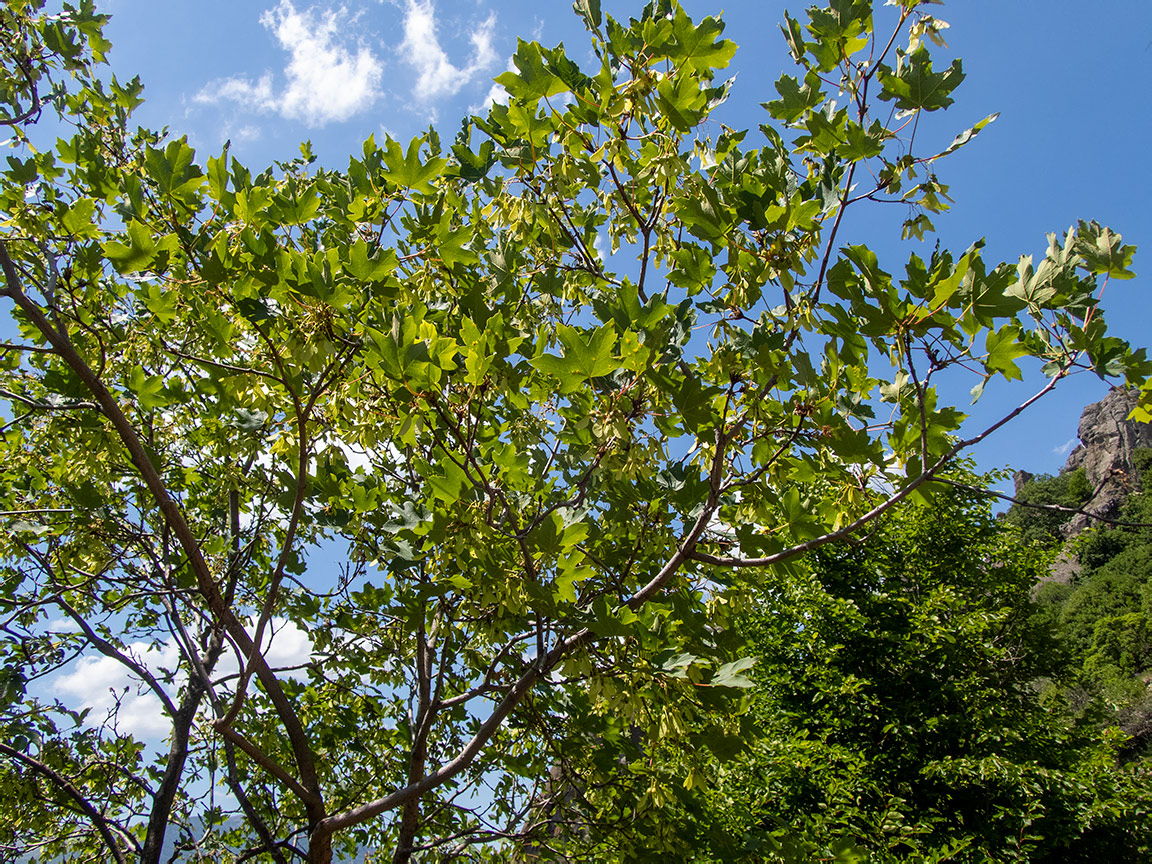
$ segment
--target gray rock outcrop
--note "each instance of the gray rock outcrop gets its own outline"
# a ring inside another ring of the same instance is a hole
[[[1084,466],[1088,483],[1093,493],[1084,510],[1100,516],[1114,516],[1126,496],[1138,490],[1139,476],[1132,463],[1132,453],[1138,447],[1152,447],[1152,425],[1127,419],[1138,399],[1137,391],[1114,387],[1104,399],[1085,408],[1079,421],[1078,436],[1081,443],[1070,453],[1062,474]],[[1089,516],[1075,515],[1064,528],[1065,536],[1071,537],[1081,532],[1091,521]]]

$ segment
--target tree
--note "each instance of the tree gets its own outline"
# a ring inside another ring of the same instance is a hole
[[[1054,476],[1044,475],[1028,479],[1014,494],[1014,504],[1005,515],[1006,521],[1020,529],[1022,541],[1037,544],[1045,548],[1054,549],[1062,545],[1065,539],[1060,529],[1069,521],[1070,514],[1084,507],[1092,498],[1093,490],[1089,487],[1085,468],[1081,466],[1071,472]],[[1044,509],[1053,507],[1065,509]]]
[[[674,860],[1063,861],[1140,860],[1149,853],[1146,812],[1152,793],[1146,774],[1117,767],[1118,735],[1077,720],[1073,710],[1041,681],[1071,682],[1077,672],[1070,656],[1052,648],[1056,633],[1035,611],[1031,595],[1049,560],[991,514],[987,497],[952,488],[931,500],[884,517],[869,537],[853,545],[825,546],[809,554],[762,589],[735,619],[757,660],[740,744],[683,739],[657,751],[631,753],[627,768],[608,764],[590,747],[572,746],[564,771],[585,784],[567,803],[568,854],[586,860],[617,860],[621,830],[609,815],[623,809],[641,826],[621,860],[646,860],[674,848]],[[700,782],[682,784],[679,766],[692,760]],[[959,471],[949,478],[980,485]]]
[[[1099,279],[1128,277],[1133,249],[1095,222],[1052,237],[1041,264],[986,264],[979,241],[959,256],[938,248],[894,278],[869,249],[839,237],[845,209],[889,200],[911,209],[904,231],[921,237],[948,203],[937,167],[992,119],[980,121],[942,152],[920,153],[911,118],[946,108],[963,77],[960,61],[933,68],[938,21],[907,0],[877,30],[870,2],[837,2],[783,28],[801,77],[783,76],[759,137],[707,123],[729,89],[714,78],[737,50],[715,17],[694,22],[675,1],[655,0],[628,23],[602,16],[597,0],[578,0],[599,65],[584,72],[562,49],[522,42],[502,83],[511,101],[467,120],[447,147],[434,130],[406,145],[369,139],[345,172],[317,167],[306,144],[299,159],[254,173],[225,151],[201,163],[185,139],[128,127],[141,85],[99,78],[103,20],[88,2],[49,15],[42,0],[5,6],[4,120],[23,147],[0,180],[2,293],[14,322],[3,346],[3,577],[6,799],[17,829],[9,850],[158,861],[165,840],[191,855],[324,862],[357,849],[388,849],[398,863],[423,852],[501,857],[519,836],[532,836],[555,753],[549,730],[612,713],[651,748],[683,728],[730,739],[740,728],[715,702],[740,698],[746,664],[728,621],[746,590],[772,580],[773,565],[857,534],[895,506],[925,496],[960,456],[1081,368],[1140,386],[1149,372],[1144,356],[1108,334],[1096,300]],[[119,729],[120,702],[103,719],[67,713],[39,683],[93,655],[121,665],[153,696],[170,729],[160,754]],[[942,372],[972,371],[978,396],[990,378],[1020,378],[1020,358],[1040,358],[1048,380],[1030,399],[981,431],[958,433],[963,416],[937,384]],[[277,668],[269,640],[287,621],[308,635],[311,655],[299,668]],[[33,146],[44,111],[68,129],[55,146]],[[672,679],[654,662],[691,654],[690,675]],[[596,248],[600,237],[632,262],[616,273]]]
[[[1074,687],[1085,710],[1117,723],[1131,737],[1124,745],[1127,758],[1146,757],[1152,732],[1152,702],[1148,695],[1147,681],[1152,664],[1152,634],[1148,625],[1152,617],[1152,536],[1148,530],[1152,522],[1152,450],[1138,447],[1131,455],[1136,474],[1112,524],[1101,524],[1077,538],[1072,548],[1081,567],[1073,582],[1046,584],[1038,594],[1046,616],[1073,657],[1079,672]],[[1019,490],[1037,501],[1056,481],[1044,480],[1038,495],[1031,483]],[[1068,513],[1044,515],[1055,532],[1068,520]],[[1036,524],[1035,517],[1008,513],[1024,524]]]

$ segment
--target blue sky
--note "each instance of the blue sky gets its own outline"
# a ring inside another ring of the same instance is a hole
[[[565,0],[347,0],[340,4],[322,0],[103,0],[100,8],[111,13],[112,67],[121,78],[141,74],[147,100],[136,119],[186,135],[204,158],[230,139],[233,153],[252,168],[295,156],[299,141],[310,138],[322,163],[342,168],[368,134],[407,139],[433,123],[445,137],[455,133],[461,117],[496,94],[491,79],[506,68],[518,37],[565,43],[573,59],[590,58],[583,29]],[[1100,220],[1139,246],[1152,242],[1152,164],[1146,157],[1152,114],[1152,4],[1145,0],[1111,0],[1095,5],[1069,0],[966,0],[928,8],[949,23],[947,52],[963,58],[967,77],[952,108],[923,125],[920,140],[946,144],[954,134],[995,111],[1001,115],[979,138],[941,167],[941,179],[952,186],[954,210],[936,222],[943,245],[960,250],[984,236],[989,257],[1014,261],[1021,254],[1043,255],[1046,232],[1064,231],[1079,218]],[[767,118],[758,103],[774,97],[773,81],[792,68],[777,27],[785,8],[800,16],[802,3],[686,0],[691,15],[723,14],[729,36],[741,46],[731,70],[739,75],[732,97],[719,116],[729,126],[753,129]],[[1082,375],[1066,383],[1024,418],[986,443],[977,455],[984,469],[1010,464],[1038,472],[1059,469],[1083,405],[1102,396],[1105,384]],[[850,210],[841,239],[872,244],[889,271],[900,272],[909,252],[928,243],[898,241],[902,208],[873,209]],[[1103,300],[1115,333],[1138,343],[1148,343],[1152,308],[1143,279],[1109,284]],[[974,412],[976,421],[1029,394],[1027,387],[992,386]],[[604,1],[604,10],[619,17],[637,14],[643,3]],[[1137,272],[1148,270],[1147,253],[1136,257]]]
[[[123,80],[139,73],[147,89],[137,122],[187,135],[204,160],[230,138],[233,154],[253,169],[296,156],[300,140],[310,139],[323,164],[341,168],[369,134],[407,139],[433,123],[446,138],[455,133],[460,117],[498,95],[490,79],[505,69],[519,37],[565,43],[576,61],[589,62],[588,40],[565,0],[346,0],[342,5],[321,0],[102,0],[100,8],[113,14],[111,68]],[[1078,219],[1097,219],[1147,250],[1136,258],[1136,271],[1152,273],[1152,171],[1147,140],[1152,127],[1152,1],[1111,0],[1092,6],[1069,0],[959,0],[931,10],[949,23],[947,52],[962,57],[968,77],[951,109],[922,126],[922,141],[946,145],[956,133],[995,111],[1001,118],[940,168],[941,180],[952,185],[955,209],[937,221],[942,245],[960,250],[984,236],[989,257],[1014,261],[1022,252],[1042,256],[1048,231],[1063,231]],[[786,4],[775,2],[688,0],[685,7],[696,17],[723,12],[729,36],[741,46],[731,70],[738,75],[732,98],[718,117],[729,126],[753,129],[767,118],[758,103],[774,97],[773,81],[793,69],[777,28]],[[1106,384],[1080,375],[984,444],[976,455],[981,467],[1055,471],[1063,464],[1082,406],[1104,395]],[[873,245],[887,270],[899,273],[910,251],[930,252],[932,242],[899,241],[903,208],[850,210],[840,240]],[[1139,344],[1152,343],[1148,277],[1109,285],[1103,301],[1114,332]],[[61,693],[100,692],[124,678],[118,669],[92,657],[60,684]],[[1025,385],[990,387],[976,411],[975,423],[1023,400],[1043,383],[1035,369]],[[307,653],[307,640],[287,626],[280,638],[286,658]],[[620,17],[638,13],[643,3],[604,2],[605,10]],[[146,733],[150,705],[145,698],[136,712]]]

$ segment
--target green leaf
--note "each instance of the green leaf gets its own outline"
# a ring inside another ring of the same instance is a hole
[[[685,185],[684,196],[676,201],[676,213],[691,233],[703,240],[719,245],[724,242],[735,221],[732,212],[721,203],[717,192],[711,184],[701,182]]]
[[[870,853],[863,847],[858,845],[851,839],[843,838],[832,843],[831,848],[834,856],[831,860],[837,864],[854,864],[867,861]]]
[[[361,237],[349,247],[347,265],[348,271],[354,278],[361,282],[371,283],[383,281],[394,271],[398,263],[395,251],[391,249],[383,249],[376,247],[369,258],[368,245]]]
[[[531,360],[532,365],[539,370],[561,380],[561,393],[570,393],[583,382],[591,378],[609,374],[617,368],[618,362],[614,359],[612,350],[617,338],[613,325],[609,323],[584,335],[578,330],[566,325],[558,325],[557,335],[565,349],[562,357],[546,354]]]
[[[541,47],[538,43],[518,39],[516,51],[511,59],[519,72],[506,71],[495,78],[496,83],[501,84],[514,100],[532,104],[540,100],[566,91],[569,87],[547,68]]]
[[[838,149],[840,145],[846,141],[846,130],[847,110],[843,109],[831,116],[822,112],[811,112],[806,116],[803,126],[807,133],[796,137],[796,149],[817,154],[828,154]]]
[[[164,392],[165,388],[165,382],[163,377],[158,375],[147,375],[145,371],[139,367],[135,367],[130,374],[129,385],[141,407],[147,411],[162,407],[169,401]]]
[[[491,140],[485,140],[481,145],[478,152],[474,152],[465,144],[455,144],[452,148],[452,152],[459,162],[458,175],[467,182],[471,182],[484,178],[497,161],[495,146]]]
[[[710,682],[711,686],[718,687],[727,687],[744,689],[754,686],[754,681],[745,674],[749,670],[756,664],[756,657],[745,657],[719,667]]]
[[[857,843],[881,858],[937,858],[950,838],[982,834],[973,859],[1008,851],[1056,859],[1094,814],[1131,811],[1133,773],[1113,771],[1117,750],[1032,698],[1040,677],[1060,704],[1063,658],[1030,656],[1065,608],[1031,601],[1047,562],[1001,531],[982,495],[906,482],[960,443],[958,402],[973,382],[1082,365],[1140,386],[1152,366],[1106,330],[1098,283],[1130,272],[1131,250],[1108,230],[1085,224],[1018,272],[937,246],[894,285],[893,260],[834,233],[838,204],[854,182],[853,228],[873,233],[869,197],[903,200],[911,233],[948,202],[930,155],[893,146],[883,123],[894,103],[932,108],[960,76],[891,51],[886,105],[873,72],[893,30],[874,34],[868,0],[822,0],[803,25],[782,19],[799,66],[771,92],[764,135],[702,122],[727,89],[713,84],[735,49],[716,18],[693,22],[678,0],[648,0],[617,21],[595,0],[574,3],[593,36],[574,53],[591,75],[557,49],[521,42],[507,84],[512,102],[469,119],[446,147],[434,129],[412,142],[367,140],[343,170],[302,144],[299,159],[245,168],[226,148],[200,167],[188,143],[125,122],[140,93],[92,65],[94,1],[8,0],[1,8],[0,116],[39,86],[47,127],[16,126],[1,192],[6,272],[10,330],[1,349],[0,582],[11,632],[0,643],[0,727],[117,819],[201,826],[206,854],[266,845],[204,794],[157,800],[155,777],[185,788],[224,770],[218,729],[194,729],[185,767],[132,739],[121,691],[89,722],[48,685],[86,665],[83,632],[53,626],[66,604],[185,704],[188,658],[167,650],[175,614],[192,623],[205,667],[213,681],[234,672],[231,638],[263,609],[266,625],[236,729],[297,776],[291,751],[316,755],[322,776],[299,782],[247,760],[239,778],[276,837],[320,840],[312,810],[334,822],[405,787],[424,714],[427,748],[421,843],[431,852],[482,825],[524,823],[517,809],[560,756],[585,795],[556,797],[546,818],[599,827],[551,838],[578,860],[849,860]],[[4,847],[19,860],[105,860],[90,819],[16,762],[5,763]],[[767,567],[726,567],[682,554],[694,524],[703,550],[752,561],[849,526],[854,534]],[[922,0],[901,0],[885,17],[925,43],[942,30]],[[331,836],[335,856],[359,859],[388,826],[378,820]],[[498,787],[468,809],[440,805],[487,777]],[[169,739],[214,706],[205,694],[198,709],[167,718]],[[468,740],[475,760],[464,775],[441,771]],[[952,454],[939,479],[979,485]],[[1075,771],[1078,758],[1111,784],[1102,796]],[[23,693],[7,686],[10,667],[46,683]],[[59,127],[70,137],[51,152],[32,149]],[[1039,787],[1059,823],[1030,806]],[[474,854],[498,860],[516,844],[500,843]],[[600,237],[620,256],[589,261]],[[982,129],[983,120],[943,151],[948,156]]]
[[[787,124],[795,123],[823,102],[825,95],[821,88],[821,80],[815,71],[810,70],[805,76],[803,85],[793,76],[784,76],[776,82],[775,87],[782,98],[761,104],[772,117]]]
[[[10,167],[8,175],[13,183],[19,185],[26,185],[35,182],[39,175],[35,156],[31,156],[24,160],[14,156],[8,156],[7,161]]]
[[[243,432],[251,434],[261,429],[267,424],[268,418],[267,412],[259,410],[241,408],[235,411],[234,416],[228,419],[227,423]]]
[[[48,526],[34,523],[26,520],[18,520],[10,524],[9,529],[13,534],[25,534],[37,537],[47,535],[51,530]]]
[[[687,678],[687,669],[700,659],[697,655],[685,652],[676,654],[672,654],[662,661],[657,657],[659,668],[663,671],[677,678]]]
[[[128,274],[149,269],[161,252],[176,248],[178,239],[173,235],[168,235],[157,242],[147,227],[136,220],[131,220],[126,227],[129,242],[127,245],[114,239],[103,244],[104,253],[120,273]]]
[[[600,0],[576,0],[573,4],[573,9],[583,20],[587,29],[593,31],[597,30],[601,27],[602,19]]]
[[[1023,379],[1019,368],[1014,361],[1020,357],[1028,355],[1030,351],[1022,342],[1022,332],[1016,323],[1005,324],[999,331],[988,331],[985,342],[986,356],[984,361],[985,369],[1002,373],[1007,380]]]
[[[717,731],[702,735],[702,742],[715,757],[722,762],[730,761],[747,749],[747,742],[739,735],[730,735]]]
[[[278,223],[284,225],[298,225],[306,223],[314,218],[321,205],[321,198],[314,187],[310,187],[301,194],[279,197],[275,201],[275,218]]]
[[[899,53],[895,71],[883,64],[879,67],[877,77],[883,87],[878,97],[883,101],[895,101],[896,109],[909,111],[920,110],[932,111],[946,108],[954,102],[950,95],[964,79],[961,60],[956,58],[945,72],[934,72],[928,49],[922,45],[910,54]]]
[[[950,145],[943,151],[939,154],[938,158],[951,154],[965,145],[987,126],[993,122],[1000,116],[998,112],[987,116],[972,127],[958,134]]]
[[[872,28],[872,3],[868,0],[829,0],[826,9],[814,5],[808,9],[809,22],[808,29],[816,39],[803,47],[817,59],[818,68],[822,71],[832,71],[844,58],[849,58],[867,46]]]
[[[884,149],[884,142],[893,136],[879,121],[874,121],[870,128],[866,130],[855,122],[848,122],[845,127],[845,136],[846,142],[836,147],[837,154],[846,161],[851,162],[874,157],[882,153]]]
[[[566,603],[577,603],[576,583],[590,578],[595,575],[595,569],[589,566],[583,566],[569,569],[563,569],[557,576],[555,581],[556,589],[555,596],[558,601]]]
[[[803,30],[799,22],[785,11],[784,15],[785,23],[780,28],[794,60],[798,63],[801,63],[806,52],[806,44],[803,34]]]
[[[1129,269],[1137,247],[1122,245],[1122,236],[1095,222],[1087,222],[1081,221],[1076,231],[1073,249],[1082,260],[1082,267],[1092,274],[1103,274],[1119,279],[1132,279],[1136,274]]]
[[[127,84],[121,85],[113,75],[110,84],[110,88],[118,105],[122,107],[130,114],[144,102],[142,94],[144,87],[138,75],[134,76]],[[96,36],[103,50],[111,49],[111,42]]]
[[[227,189],[229,173],[228,169],[229,147],[227,143],[219,157],[210,157],[208,161],[208,175],[209,192],[213,200],[222,201]]]
[[[95,202],[92,198],[84,197],[73,202],[69,207],[62,220],[62,224],[67,231],[78,238],[91,239],[99,236],[99,228],[93,221]]]
[[[902,240],[913,238],[923,241],[926,234],[933,232],[935,228],[934,224],[930,218],[924,213],[920,213],[908,219],[902,224],[901,237]]]
[[[195,199],[194,194],[197,188],[204,183],[206,178],[200,168],[193,163],[195,154],[185,138],[170,141],[164,150],[149,146],[145,148],[145,165],[149,174],[157,184],[161,191],[187,204],[192,204]]]
[[[592,611],[594,617],[588,623],[589,629],[598,635],[609,638],[627,636],[631,631],[631,627],[639,618],[627,605],[614,609],[602,595],[594,602]]]
[[[719,38],[724,29],[723,21],[714,17],[706,17],[698,24],[694,24],[682,8],[677,8],[672,31],[673,45],[668,51],[668,58],[678,66],[698,72],[727,67],[737,50],[737,45],[729,40]]]
[[[661,111],[676,130],[686,133],[696,126],[703,117],[707,109],[708,95],[700,86],[699,79],[692,75],[682,74],[662,79],[657,86],[657,103]]]
[[[161,323],[166,325],[175,320],[181,295],[180,291],[154,283],[144,286],[144,305]]]
[[[1138,402],[1132,410],[1129,417],[1143,423],[1152,423],[1152,384],[1147,384],[1140,390]]]
[[[432,181],[441,175],[447,163],[447,159],[436,157],[423,160],[420,155],[420,150],[426,139],[422,137],[412,139],[406,151],[402,151],[400,144],[389,136],[386,141],[386,145],[382,159],[387,169],[382,172],[384,177],[398,187],[409,188],[428,194],[433,192]]]
[[[435,497],[447,504],[452,504],[459,500],[466,490],[471,485],[464,470],[452,460],[448,459],[441,463],[440,468],[443,474],[428,474],[425,479],[431,487]]]
[[[278,304],[273,299],[256,297],[246,297],[235,300],[236,308],[244,318],[253,323],[257,323],[274,320],[281,315]]]

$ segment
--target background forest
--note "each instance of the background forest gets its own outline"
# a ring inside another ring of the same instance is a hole
[[[508,100],[486,103],[446,134],[432,128],[407,143],[371,135],[342,169],[320,164],[306,142],[295,159],[249,168],[226,145],[205,158],[182,136],[134,125],[144,86],[107,70],[106,16],[94,4],[12,0],[0,8],[0,122],[12,132],[0,181],[0,520],[0,854],[15,861],[637,861],[1144,861],[1152,851],[1148,738],[1150,455],[1137,448],[1096,483],[1093,467],[1019,482],[1017,505],[999,518],[973,451],[1077,375],[1111,382],[1134,418],[1150,420],[1152,362],[1107,328],[1104,288],[1132,277],[1133,246],[1094,220],[1048,235],[1043,256],[997,262],[980,239],[955,252],[933,238],[950,205],[947,162],[996,119],[928,136],[965,78],[962,61],[949,55],[936,2],[837,0],[782,18],[782,75],[756,128],[733,129],[712,117],[737,84],[720,76],[737,52],[719,17],[694,18],[676,0],[654,0],[617,20],[592,0],[573,4],[588,41],[571,51],[521,40],[500,84]],[[897,214],[893,233],[925,242],[907,255],[853,241],[848,212]],[[76,682],[111,667],[128,683],[93,702]]]
[[[756,742],[731,757],[732,742],[701,736],[694,744],[717,754],[706,790],[678,791],[640,836],[682,840],[684,860],[911,861],[931,860],[1139,861],[1147,854],[1152,780],[1147,767],[1152,720],[1148,626],[1152,570],[1148,558],[1152,448],[1130,445],[1150,436],[1133,421],[1114,423],[1128,414],[1133,400],[1119,391],[1085,413],[1081,429],[1099,469],[1090,484],[1083,463],[1056,476],[1019,474],[1013,506],[995,517],[972,476],[926,505],[904,509],[853,548],[819,552],[806,558],[738,620],[759,658],[746,720]],[[624,859],[644,860],[659,846],[627,847]],[[606,818],[602,842],[619,843],[619,825]],[[1084,461],[1081,446],[1069,466]]]

